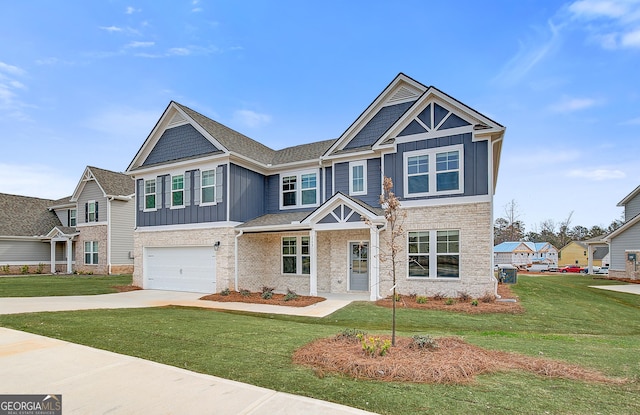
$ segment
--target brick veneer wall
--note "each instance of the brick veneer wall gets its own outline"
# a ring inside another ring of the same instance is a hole
[[[76,258],[74,270],[79,273],[108,274],[107,255],[107,225],[94,225],[92,226],[87,226],[79,227],[80,234],[79,235],[75,245],[75,258]],[[98,265],[89,264],[85,264],[84,247],[85,241],[98,241]]]

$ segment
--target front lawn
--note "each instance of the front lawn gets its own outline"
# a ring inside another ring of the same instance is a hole
[[[459,336],[467,342],[489,349],[500,350],[556,359],[598,370],[609,376],[627,378],[630,382],[619,385],[556,379],[515,371],[479,376],[475,383],[464,385],[441,385],[355,380],[346,376],[320,372],[292,364],[292,352],[315,339],[335,335],[347,328],[356,328],[372,334],[389,334],[391,310],[366,302],[357,302],[327,317],[319,319],[267,314],[263,315],[175,307],[120,310],[100,310],[0,316],[0,325],[136,356],[200,372],[249,383],[277,390],[336,402],[384,414],[460,414],[481,413],[504,414],[640,414],[640,360],[637,353],[640,340],[640,296],[593,289],[588,285],[607,285],[616,283],[585,276],[540,276],[521,276],[512,291],[519,296],[526,311],[522,314],[490,314],[470,315],[443,311],[399,309],[397,319],[398,335],[428,334],[435,336]]]
[[[0,278],[0,297],[31,297],[54,296],[89,295],[114,293],[119,291],[113,286],[126,286],[132,283],[132,275],[95,276],[63,275],[39,275],[37,276],[26,276],[4,277]]]

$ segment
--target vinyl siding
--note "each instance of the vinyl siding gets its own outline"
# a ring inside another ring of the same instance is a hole
[[[264,214],[266,210],[265,191],[265,176],[234,164],[230,164],[230,186],[231,192],[230,199],[230,220],[243,222],[255,218]]]
[[[271,175],[266,178],[266,194],[265,196],[267,213],[274,213],[304,211],[313,211],[318,207],[307,208],[309,207],[301,208],[296,208],[280,210],[280,174],[275,175]],[[322,194],[323,176],[320,169],[317,179],[317,185],[319,190],[318,195],[318,206],[322,204]],[[309,169],[300,169],[304,171]]]
[[[460,144],[464,144],[464,193],[453,195],[436,195],[425,197],[429,199],[445,197],[449,198],[466,196],[489,195],[489,166],[487,141],[472,142],[472,133],[461,134],[431,139],[398,144],[396,153],[385,155],[385,174],[393,180],[395,193],[402,201],[404,194],[404,178],[403,153],[423,149],[428,149]],[[409,198],[413,200],[420,198]]]
[[[366,168],[367,172],[367,193],[364,195],[360,195],[352,196],[353,198],[358,199],[374,207],[379,207],[379,199],[381,192],[381,162],[380,158],[374,158],[372,159],[368,159]],[[341,192],[349,196],[349,162],[335,164],[335,193]]]
[[[8,263],[24,261],[33,262],[50,262],[50,244],[48,243],[37,240],[32,241],[26,240],[0,240],[0,266]],[[57,244],[62,246],[64,244]]]
[[[133,200],[128,202],[124,201],[113,200],[111,202],[111,215],[110,219],[111,229],[111,250],[110,255],[112,264],[133,264],[133,259],[129,258],[129,252],[133,252],[133,238],[135,211],[135,203]]]
[[[86,203],[91,200],[98,202],[98,222],[107,222],[107,199],[103,196],[103,192],[95,181],[92,180],[85,183],[85,185],[78,199],[77,224],[86,223]]]
[[[625,250],[640,250],[640,223],[637,223],[629,229],[611,240],[610,247],[610,268],[614,270],[625,270],[626,262],[626,255]]]
[[[624,207],[625,211],[625,221],[627,221],[636,216],[640,213],[640,194],[631,199]]]

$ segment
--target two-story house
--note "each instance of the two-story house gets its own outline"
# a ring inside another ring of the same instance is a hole
[[[292,290],[302,294],[367,292],[372,300],[388,295],[392,285],[390,260],[383,261],[391,237],[379,198],[384,177],[390,177],[404,213],[401,260],[397,264],[397,289],[402,293],[458,295],[461,291],[477,297],[497,290],[492,268],[493,228],[493,195],[497,177],[504,127],[437,89],[422,84],[400,73],[344,132],[335,139],[274,150],[176,102],[171,102],[125,171],[136,179],[135,284],[152,289],[167,289],[210,293],[229,288],[257,290],[266,285],[281,291]]]
[[[544,264],[552,266],[557,266],[558,262],[558,251],[553,245],[547,242],[540,242],[536,243],[532,242],[507,241],[499,244],[494,247],[494,264],[510,264],[516,266],[529,266],[535,264]]]
[[[624,208],[624,224],[613,232],[603,238],[603,241],[609,244],[609,276],[617,278],[625,278],[640,279],[640,185],[629,194],[616,205]]]

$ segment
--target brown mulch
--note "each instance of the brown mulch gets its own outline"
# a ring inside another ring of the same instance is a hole
[[[138,286],[132,285],[125,285],[123,286],[111,286],[119,292],[127,292],[131,291],[142,290],[143,288]]]
[[[323,377],[325,372],[345,374],[354,378],[388,381],[446,384],[463,384],[473,382],[476,376],[482,374],[518,370],[530,372],[541,376],[604,383],[625,383],[627,379],[611,378],[597,371],[551,359],[532,357],[507,352],[487,350],[467,343],[458,338],[450,337],[436,339],[438,347],[434,349],[423,349],[412,347],[413,338],[396,338],[396,347],[391,347],[386,355],[372,357],[364,353],[360,341],[356,338],[339,335],[332,338],[319,339],[297,350],[292,357],[294,363],[311,367],[319,377]],[[380,336],[381,340],[389,339],[389,336]]]
[[[265,299],[261,297],[261,293],[256,292],[252,292],[245,295],[237,291],[231,291],[226,295],[219,293],[204,296],[199,299],[221,302],[238,302],[264,304],[298,307],[304,307],[326,300],[322,297],[298,295],[296,298],[285,301],[285,294],[280,294],[274,293],[271,299]]]
[[[487,296],[477,299],[477,305],[472,304],[473,299],[429,297],[425,303],[417,303],[418,296],[414,295],[401,295],[400,300],[396,302],[396,307],[418,309],[439,310],[461,312],[472,314],[497,313],[519,314],[524,312],[524,309],[519,302],[519,297],[513,294],[508,284],[498,284],[498,290],[499,300],[492,296]],[[376,301],[377,305],[391,308],[393,304],[391,297],[392,296]]]
[[[636,279],[626,278],[618,278],[610,277],[598,276],[594,276],[593,279],[606,280],[617,281],[635,284],[640,284],[640,280]]]

